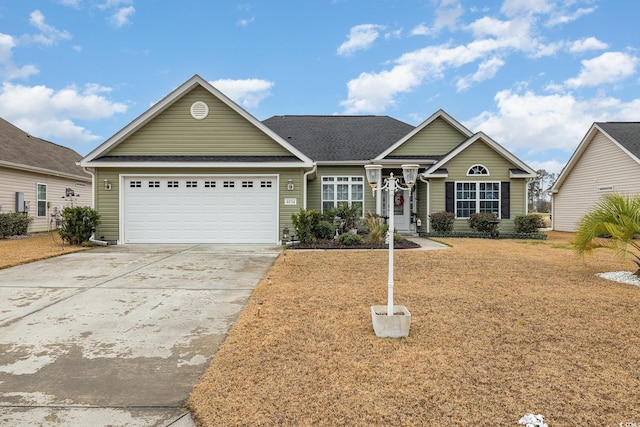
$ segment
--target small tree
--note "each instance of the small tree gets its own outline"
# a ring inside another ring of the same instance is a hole
[[[640,234],[640,195],[624,195],[612,193],[604,195],[593,209],[583,216],[579,223],[573,242],[574,249],[580,256],[597,248],[604,247],[615,251],[617,255],[623,257],[630,256],[632,261],[636,264],[637,268],[634,274],[640,277],[640,245],[636,242],[635,237]]]
[[[62,225],[60,229],[60,235],[62,239],[70,244],[79,245],[88,241],[96,229],[100,222],[100,217],[96,210],[88,207],[67,207],[62,210]]]
[[[316,241],[316,232],[321,219],[321,214],[313,210],[306,210],[302,207],[298,214],[292,214],[292,223],[296,231],[295,235],[300,242],[309,243]]]

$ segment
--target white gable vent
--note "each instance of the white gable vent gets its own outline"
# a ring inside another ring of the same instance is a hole
[[[195,119],[197,120],[201,120],[205,119],[208,115],[209,111],[207,104],[201,101],[197,101],[192,104],[192,105],[190,109],[191,116]]]

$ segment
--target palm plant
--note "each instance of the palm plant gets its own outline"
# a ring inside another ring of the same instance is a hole
[[[613,193],[603,196],[596,206],[579,221],[573,244],[574,249],[580,256],[594,249],[602,247],[614,250],[616,254],[622,257],[630,256],[632,261],[636,264],[637,268],[635,275],[640,276],[640,246],[636,240],[636,236],[640,235],[640,195],[627,195]]]

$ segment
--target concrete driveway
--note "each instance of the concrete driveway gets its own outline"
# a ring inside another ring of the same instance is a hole
[[[280,253],[280,247],[247,245],[127,245],[100,248],[0,270],[0,425],[23,426],[194,426],[183,405],[257,284]]]

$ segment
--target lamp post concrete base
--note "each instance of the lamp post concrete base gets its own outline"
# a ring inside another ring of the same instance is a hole
[[[408,337],[411,320],[411,314],[405,306],[393,305],[393,315],[387,315],[387,306],[371,306],[371,312],[374,331],[377,337],[398,338]]]

